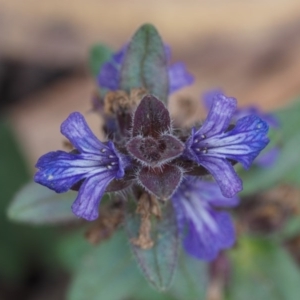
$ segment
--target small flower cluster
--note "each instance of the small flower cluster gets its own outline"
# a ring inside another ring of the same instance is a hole
[[[186,130],[174,129],[168,108],[155,96],[147,93],[144,87],[129,92],[119,91],[120,66],[127,48],[113,55],[111,60],[102,67],[98,80],[101,87],[109,90],[101,100],[100,111],[106,123],[105,128],[109,140],[105,142],[99,141],[89,128],[83,116],[77,112],[72,113],[61,125],[61,132],[75,148],[71,152],[57,151],[44,154],[36,164],[38,170],[35,176],[35,181],[59,193],[72,189],[78,190],[78,195],[72,207],[74,214],[89,221],[97,219],[99,215],[99,205],[104,194],[121,192],[139,194],[134,191],[143,191],[160,201],[170,201],[173,205],[182,234],[186,251],[199,259],[211,260],[215,258],[220,250],[232,246],[235,240],[234,228],[228,213],[219,211],[218,208],[234,206],[238,204],[237,193],[243,189],[242,181],[234,169],[234,164],[238,162],[247,169],[269,141],[267,137],[268,125],[256,113],[237,118],[237,100],[218,92],[213,95],[206,120],[199,128],[191,128],[190,133],[186,135]],[[169,94],[193,82],[193,78],[186,70],[182,62],[169,66]],[[217,183],[202,178],[207,174],[211,174]],[[167,56],[170,57],[170,48],[166,47]]]

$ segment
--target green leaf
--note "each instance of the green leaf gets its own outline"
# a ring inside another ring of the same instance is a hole
[[[67,267],[72,271],[76,271],[68,295],[68,300],[96,300],[100,299],[113,300],[127,299],[144,300],[200,300],[205,299],[206,286],[207,282],[207,264],[184,255],[182,255],[179,263],[179,267],[175,275],[174,283],[168,292],[159,292],[152,288],[143,277],[134,260],[130,252],[130,248],[124,232],[120,231],[115,234],[110,240],[104,242],[97,246],[90,246],[83,238],[82,232],[63,237],[59,247],[60,258],[67,262]]]
[[[151,287],[145,280],[140,273],[136,275],[138,275],[140,279],[138,285],[139,288],[135,287],[134,291],[132,293],[132,298],[129,299],[140,300],[177,300],[178,298],[171,296],[169,292],[167,293],[159,292]],[[137,267],[135,264],[134,268],[137,269]],[[183,297],[181,300],[185,300]]]
[[[289,139],[293,138],[293,136],[299,132],[300,118],[299,120],[300,106],[300,98],[296,98],[292,103],[286,107],[275,112],[275,113],[278,118],[280,122],[280,126],[282,134],[282,137],[283,141],[291,140]]]
[[[14,225],[9,223],[6,217],[6,209],[8,204],[16,190],[20,188],[29,178],[29,173],[27,167],[15,140],[12,132],[10,129],[9,124],[0,118],[0,179],[0,184],[1,190],[0,195],[0,239],[1,243],[0,250],[0,276],[5,278],[6,277],[12,278],[20,276],[26,263],[20,250],[21,245],[18,241],[18,229]]]
[[[179,231],[174,210],[170,201],[162,209],[162,215],[161,219],[153,218],[151,224],[151,237],[154,241],[154,245],[152,248],[145,250],[135,245],[131,244],[133,253],[139,265],[147,280],[157,289],[161,291],[165,291],[170,287],[176,267],[178,258],[179,246]],[[140,217],[136,214],[128,214],[126,218],[125,224],[130,239],[137,238],[140,227]]]
[[[298,162],[299,163],[295,163],[294,167],[290,170],[289,171],[286,175],[284,179],[284,182],[295,186],[299,186],[300,184],[300,163]]]
[[[289,178],[288,177],[290,173],[295,167],[299,162],[299,151],[295,150],[298,149],[300,144],[300,133],[299,133],[286,142],[281,149],[281,152],[276,163],[272,166],[268,168],[261,168],[257,166],[252,166],[251,171],[243,171],[239,172],[243,180],[244,188],[241,195],[246,195],[261,191],[271,187],[285,178]]]
[[[252,166],[250,171],[241,170],[239,173],[243,179],[244,187],[242,195],[247,195],[262,191],[271,187],[280,182],[284,182],[299,185],[300,183],[300,163],[299,159],[300,145],[300,134],[299,130],[300,124],[300,102],[299,98],[288,107],[275,112],[275,114],[279,119],[281,125],[278,130],[278,134],[271,136],[271,143],[275,139],[281,147],[281,152],[276,163],[272,166],[268,168],[261,168],[257,166]]]
[[[299,135],[300,119],[299,120],[300,110],[300,98],[297,98],[292,104],[276,113],[282,125],[282,137],[283,143],[294,138]],[[284,177],[284,182],[292,184],[299,186],[300,184],[300,160],[298,160]],[[294,152],[300,152],[300,143],[294,147]]]
[[[152,94],[162,101],[166,103],[168,98],[169,86],[167,63],[167,60],[164,47],[162,40],[154,26],[147,24],[139,28],[133,37],[127,49],[121,68],[121,79],[120,84],[121,88],[128,91],[133,88],[146,88],[150,94]]]
[[[77,271],[81,267],[80,263],[83,257],[94,248],[84,237],[84,230],[79,230],[79,231],[66,234],[62,235],[59,240],[57,244],[56,250],[57,256],[64,267],[72,272]]]
[[[279,245],[273,242],[263,239],[245,237],[239,240],[238,247],[231,252],[234,267],[232,279],[229,290],[229,299],[234,300],[251,300],[255,299],[274,300],[292,300],[297,299],[300,293],[300,271],[288,253]]]
[[[97,77],[99,74],[102,66],[105,62],[109,61],[112,55],[113,51],[108,47],[102,44],[97,44],[93,46],[92,46],[90,50],[89,59],[89,66],[90,70],[94,77]]]
[[[28,269],[32,267],[31,263],[33,257],[36,263],[43,268],[52,269],[58,266],[54,252],[56,232],[51,228],[44,228],[29,227],[19,224],[13,223],[7,219],[7,208],[13,196],[30,178],[30,173],[28,169],[24,158],[11,129],[8,123],[0,118],[0,185],[1,189],[0,196],[0,239],[1,243],[0,250],[0,275],[1,279],[4,284],[6,279],[15,280],[22,280],[23,276],[28,276]]]
[[[161,300],[171,300],[170,296],[164,294],[160,294],[149,287],[147,283],[141,275],[135,263],[129,250],[128,242],[123,232],[117,232],[110,240],[106,241],[95,247],[91,247],[90,251],[84,255],[82,260],[78,259],[78,268],[70,288],[67,299],[72,300],[96,300],[100,299],[111,300],[131,299],[144,300],[150,300],[154,299]],[[79,249],[82,249],[82,242],[79,242]]]
[[[83,259],[81,263],[77,273],[73,281],[68,295],[68,299],[73,300],[96,300],[100,299],[115,300],[125,299],[130,296],[132,291],[138,282],[138,278],[132,275],[132,265],[130,256],[128,250],[123,253],[119,250],[126,248],[126,238],[118,232],[113,238],[92,249]]]
[[[76,192],[71,191],[63,194],[57,194],[53,191],[33,182],[30,182],[19,191],[10,205],[8,209],[8,216],[12,221],[24,222],[34,224],[52,224],[63,223],[78,220],[73,214],[71,210],[71,206],[76,197]]]
[[[183,300],[187,299],[192,300],[202,300],[206,299],[206,293],[208,281],[208,265],[207,263],[193,258],[184,253],[180,257],[178,264],[177,271],[175,275],[173,283],[170,290],[171,295],[172,295],[177,299]]]
[[[281,239],[279,240],[284,240],[298,236],[300,233],[300,217],[299,215],[295,215],[290,217],[283,226],[283,227],[280,231],[275,234]]]

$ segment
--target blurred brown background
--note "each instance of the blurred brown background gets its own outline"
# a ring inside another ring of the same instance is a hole
[[[95,88],[95,83],[87,70],[88,49],[93,43],[102,42],[116,49],[120,48],[132,35],[138,26],[146,22],[151,22],[158,28],[165,42],[173,48],[172,61],[185,61],[188,68],[196,77],[196,84],[192,87],[182,91],[198,99],[204,90],[215,87],[223,88],[227,94],[237,97],[241,105],[252,103],[258,104],[265,110],[272,110],[282,106],[300,93],[300,0],[294,0],[212,0],[208,1],[154,0],[116,0],[112,1],[98,0],[62,0],[40,1],[0,0],[0,88],[1,110],[7,114],[32,166],[40,155],[51,150],[61,148],[63,139],[59,132],[60,123],[73,111],[89,112],[91,95]],[[98,116],[90,113],[86,117],[94,129],[99,128]]]
[[[174,101],[181,95],[188,94],[198,102],[203,91],[216,87],[221,88],[229,95],[237,97],[240,105],[255,103],[264,110],[269,111],[282,107],[300,94],[300,0],[121,0],[34,0],[0,0],[0,122],[3,138],[0,142],[0,150],[5,150],[0,165],[0,244],[0,298],[12,300],[64,299],[69,277],[48,253],[56,253],[55,234],[51,237],[48,231],[35,232],[38,228],[14,224],[7,220],[5,210],[14,194],[29,177],[19,154],[11,152],[17,147],[12,143],[5,148],[10,133],[3,124],[8,120],[24,153],[32,172],[39,156],[51,150],[62,149],[64,140],[59,131],[60,125],[72,111],[79,111],[85,114],[88,122],[99,135],[99,117],[91,112],[91,97],[97,85],[88,70],[88,52],[91,45],[98,42],[105,43],[116,50],[126,43],[140,25],[149,21],[157,27],[164,40],[173,50],[172,61],[185,61],[189,71],[195,75],[196,84],[173,96]],[[21,279],[9,281],[1,275],[12,271],[11,261],[16,265],[15,273],[20,273]],[[256,226],[260,224],[255,215],[253,219]],[[284,194],[281,199],[295,198]],[[203,116],[205,110],[198,109]]]

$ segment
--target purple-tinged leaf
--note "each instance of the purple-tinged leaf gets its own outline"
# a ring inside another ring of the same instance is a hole
[[[162,165],[177,157],[182,153],[184,149],[184,145],[177,138],[170,135],[164,135],[159,139],[157,140],[151,137],[145,137],[147,138],[140,137],[136,137],[130,140],[127,146],[127,150],[137,159],[143,163],[153,167]]]
[[[159,141],[160,141],[161,147],[164,148],[164,149],[161,155],[161,160],[165,161],[163,162],[165,163],[181,155],[185,147],[183,143],[178,139],[175,137],[171,135],[165,134],[166,135],[162,135]]]
[[[168,200],[176,190],[180,183],[182,179],[182,170],[176,166],[165,165],[162,167],[153,168],[153,169],[145,167],[141,169],[138,175],[139,180],[141,185],[149,192],[154,195],[158,198],[164,200]]]
[[[127,145],[127,149],[135,158],[143,163],[145,163],[150,166],[155,166],[160,160],[162,149],[159,143],[159,141],[151,137],[145,137],[147,138],[139,137],[135,137],[129,141]]]
[[[133,121],[132,136],[136,136],[141,135],[145,137],[147,136],[151,136],[155,138],[159,137],[161,133],[170,131],[171,121],[169,113],[167,109],[163,103],[155,97],[151,95],[146,95],[141,101],[135,112]]]

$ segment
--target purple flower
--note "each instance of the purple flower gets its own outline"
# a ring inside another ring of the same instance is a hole
[[[260,167],[267,168],[272,166],[277,160],[280,154],[280,148],[276,146],[269,149],[269,150],[262,153],[255,159],[254,163],[260,166]]]
[[[250,115],[256,115],[266,122],[267,122],[270,127],[277,128],[280,126],[279,121],[274,114],[270,113],[265,113],[258,109],[257,107],[253,106],[249,106],[241,108],[237,108],[232,118],[233,122],[243,117]],[[214,89],[203,94],[203,102],[207,110],[208,110],[212,107],[214,97],[220,94],[221,94],[222,96],[223,92],[221,89]]]
[[[124,169],[126,165],[126,161],[124,156],[117,152],[112,142],[103,143],[99,141],[89,128],[83,116],[79,112],[74,112],[61,124],[61,133],[68,138],[76,150],[69,153],[61,151],[50,152],[40,157],[36,165],[39,170],[34,177],[35,181],[59,193],[65,192],[70,189],[77,183],[84,181],[81,185],[76,199],[72,206],[74,214],[90,221],[98,218],[98,207],[107,186],[114,179],[122,178],[124,175]]]
[[[206,168],[216,180],[220,187],[223,195],[226,197],[232,197],[238,192],[242,190],[242,182],[233,168],[231,161],[240,162],[244,168],[248,169],[252,162],[264,147],[268,144],[269,140],[266,135],[268,131],[268,124],[255,115],[247,116],[237,120],[234,128],[230,130],[230,122],[234,115],[236,110],[237,103],[236,99],[227,97],[220,93],[213,98],[213,102],[206,120],[198,130],[193,129],[191,134],[186,143],[185,155],[189,158]]]
[[[194,77],[189,73],[188,73],[184,64],[185,63],[178,62],[171,65],[168,70],[169,80],[169,94],[173,93],[177,91],[186,86],[191,85],[194,81]]]
[[[266,122],[272,128],[277,129],[281,126],[278,119],[273,113],[267,113],[263,112],[254,106],[246,106],[248,107],[239,108],[236,110],[232,118],[232,121],[236,121],[241,118],[250,115],[255,115],[259,117]],[[256,158],[254,162],[255,164],[265,168],[273,165],[276,161],[280,153],[280,148],[276,146],[269,149],[267,149]],[[215,89],[204,93],[203,98],[203,102],[208,111],[211,107],[213,102],[214,97],[219,94],[223,94],[220,89]]]
[[[237,205],[239,201],[238,197],[226,198],[222,195],[217,185],[211,182],[206,182],[191,176],[187,176],[183,181],[178,189],[172,198],[173,205],[176,213],[179,226],[184,236],[183,244],[187,253],[199,259],[210,261],[216,258],[220,250],[231,247],[235,241],[235,231],[229,214],[215,209],[215,207],[232,207]]]
[[[125,45],[121,50],[117,52],[112,56],[111,60],[103,64],[100,73],[98,77],[98,83],[101,87],[106,88],[110,90],[117,90],[119,87],[120,76],[120,72],[122,61],[126,52],[127,47]],[[168,72],[169,76],[169,92],[170,94],[186,86],[190,85],[194,82],[194,78],[186,69],[184,63],[178,62],[169,66]],[[171,51],[169,47],[165,45],[165,50],[168,61],[170,61]]]
[[[277,128],[281,125],[279,125],[279,121],[274,114],[270,113],[265,113],[258,109],[257,107],[253,106],[248,106],[239,109],[238,108],[233,118],[235,120],[236,120],[243,117],[248,115],[253,114],[258,116],[266,122],[267,122],[270,127],[275,128]]]
[[[120,74],[121,65],[126,51],[126,47],[122,47],[119,51],[112,55],[111,60],[103,64],[103,65],[99,74],[98,79],[98,83],[101,87],[106,88],[110,90],[116,90],[119,88]]]

